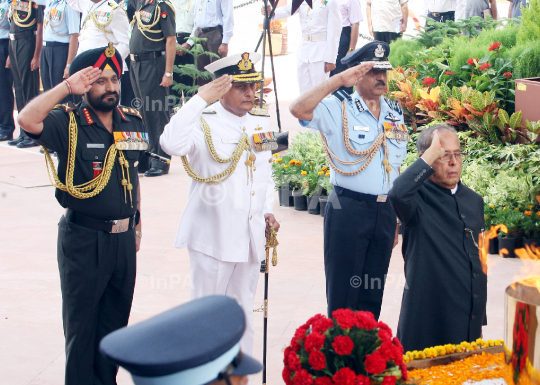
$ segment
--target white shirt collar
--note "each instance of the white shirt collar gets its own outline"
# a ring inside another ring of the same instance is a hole
[[[459,184],[455,184],[457,185],[452,189],[451,190],[452,195],[453,195],[457,192]]]

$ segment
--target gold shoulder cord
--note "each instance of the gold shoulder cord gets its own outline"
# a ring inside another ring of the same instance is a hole
[[[155,42],[164,40],[165,38],[163,35],[161,38],[155,39],[151,38],[144,32],[148,32],[157,34],[162,32],[161,29],[157,30],[152,30],[150,29],[160,22],[161,8],[157,3],[154,12],[154,17],[152,23],[146,26],[142,21],[140,17],[140,10],[135,12],[134,17],[137,23],[137,27],[144,37],[151,41],[155,41]]]
[[[342,133],[345,147],[350,154],[355,156],[359,156],[360,158],[354,161],[344,161],[337,157],[329,148],[324,134],[320,132],[321,137],[326,156],[330,165],[335,172],[345,176],[353,176],[358,174],[365,170],[379,150],[382,145],[384,151],[384,157],[382,164],[384,165],[388,180],[390,184],[390,173],[392,168],[389,164],[389,150],[388,150],[386,137],[383,133],[379,134],[373,143],[368,149],[361,151],[355,150],[351,145],[348,132],[348,120],[346,110],[345,100],[341,101],[342,115]],[[345,165],[353,165],[365,161],[365,163],[357,170],[349,172],[343,171],[336,166],[332,157],[338,162]]]
[[[63,34],[56,32],[55,28],[59,27],[63,22],[63,21],[65,14],[65,7],[64,9],[61,13],[61,17],[58,23],[54,24],[50,17],[51,11],[50,9],[47,15],[46,14],[45,28],[49,23],[51,27],[51,30],[55,35],[63,37],[63,36],[67,36],[69,33],[69,31]]]
[[[36,18],[33,19],[30,23],[26,24],[29,18],[31,17],[33,9],[32,6],[32,0],[30,0],[29,3],[29,10],[25,18],[20,18],[18,14],[18,10],[17,9],[13,9],[13,20],[17,26],[23,28],[27,28],[33,26],[36,22]]]
[[[122,168],[122,184],[124,187],[124,192],[126,203],[127,199],[126,189],[129,191],[131,204],[133,203],[131,193],[133,187],[129,179],[129,163],[125,158],[122,152],[117,150],[114,143],[110,146],[105,156],[104,161],[105,167],[100,175],[88,182],[75,186],[73,184],[75,168],[75,160],[78,128],[74,113],[70,111],[68,157],[68,162],[66,172],[66,184],[64,185],[59,179],[58,175],[55,170],[54,164],[48,151],[44,149],[48,175],[52,185],[57,188],[68,193],[74,197],[80,199],[85,199],[93,197],[99,194],[108,184],[117,153],[119,156],[119,162]],[[124,167],[128,175],[126,180],[124,176]],[[54,181],[50,178],[52,173]]]
[[[219,156],[216,151],[214,145],[211,135],[211,131],[207,122],[200,116],[200,120],[205,140],[211,155],[214,160],[220,163],[227,163],[232,162],[230,166],[222,172],[213,176],[205,178],[198,176],[192,169],[186,156],[182,156],[181,159],[184,167],[189,176],[196,181],[199,182],[211,184],[219,184],[225,181],[233,174],[244,151],[249,152],[250,154],[248,159],[245,163],[247,167],[248,177],[248,184],[250,169],[251,167],[251,179],[253,179],[253,165],[255,160],[255,156],[252,151],[252,146],[247,134],[243,133],[235,150],[230,158],[224,159]]]

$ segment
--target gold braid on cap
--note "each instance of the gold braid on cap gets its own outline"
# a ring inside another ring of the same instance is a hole
[[[263,81],[260,71],[255,73],[240,74],[234,75],[233,76],[233,81],[238,82],[250,82]]]
[[[381,132],[367,150],[356,150],[351,146],[348,130],[348,120],[346,110],[345,100],[342,100],[341,104],[342,110],[342,132],[344,144],[347,151],[352,155],[361,157],[354,161],[344,161],[337,157],[329,148],[324,134],[320,132],[321,137],[326,156],[330,165],[335,172],[345,176],[354,176],[364,171],[371,162],[379,150],[382,145],[384,152],[384,158],[382,162],[389,184],[390,182],[390,173],[393,167],[389,165],[389,149],[388,151],[386,136]],[[353,165],[365,161],[363,165],[355,171],[347,172],[340,169],[335,165],[333,158],[338,162],[344,165]]]
[[[233,162],[222,172],[210,177],[204,178],[197,175],[190,165],[187,156],[182,156],[181,159],[184,167],[189,176],[196,181],[199,182],[211,184],[220,184],[229,178],[235,171],[244,151],[250,154],[245,163],[247,167],[248,177],[248,184],[249,182],[249,169],[251,166],[251,177],[253,180],[253,166],[255,157],[252,151],[251,143],[246,133],[244,132],[241,137],[236,148],[231,156],[226,159],[220,157],[216,152],[211,134],[211,130],[207,122],[200,116],[200,121],[207,146],[211,155],[214,160],[220,163],[226,163]]]
[[[121,183],[124,187],[124,191],[125,199],[127,200],[126,188],[129,192],[132,206],[131,190],[134,188],[129,181],[129,165],[122,152],[117,150],[115,144],[111,145],[108,150],[103,161],[104,165],[103,172],[95,178],[87,182],[80,185],[74,186],[75,160],[78,132],[78,126],[73,111],[69,111],[70,120],[69,127],[68,162],[66,172],[65,185],[61,182],[56,171],[51,157],[48,151],[44,148],[45,159],[49,178],[53,186],[63,191],[67,192],[74,197],[80,199],[85,199],[93,197],[99,194],[108,184],[115,161],[116,155],[119,154],[119,161],[121,166],[126,168],[128,179],[126,180],[124,176],[124,170],[122,167],[122,172],[123,178]],[[51,173],[53,177],[51,180]]]

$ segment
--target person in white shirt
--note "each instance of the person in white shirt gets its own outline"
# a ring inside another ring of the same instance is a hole
[[[195,6],[196,1],[192,0],[170,0],[174,6],[176,18],[176,30],[177,48],[174,66],[182,65],[193,64],[194,60],[192,55],[187,54],[182,50],[179,47],[188,41],[194,26]],[[188,76],[183,76],[175,72],[173,74],[173,78],[176,83],[181,83],[190,86],[192,85],[192,78]],[[171,86],[170,94],[175,96],[177,99],[181,99],[181,92],[172,89]]]
[[[456,4],[456,0],[424,0],[424,10],[427,18],[431,19],[438,22],[445,22],[449,20],[454,21],[455,19]]]
[[[270,138],[274,135],[269,130],[269,116],[265,109],[253,108],[255,95],[255,83],[262,82],[261,74],[254,69],[254,64],[261,58],[259,53],[246,52],[221,59],[207,66],[207,70],[215,74],[216,79],[198,89],[198,93],[187,102],[171,119],[160,138],[161,148],[170,155],[181,156],[186,170],[191,178],[188,201],[181,218],[175,243],[176,248],[188,248],[190,262],[192,299],[218,294],[235,297],[244,309],[247,323],[246,331],[241,341],[241,348],[244,353],[251,354],[253,346],[253,304],[259,275],[260,263],[265,257],[265,232],[271,227],[279,231],[279,224],[272,213],[274,193],[270,161],[272,157],[271,151],[253,143],[263,137]]]
[[[348,54],[355,51],[359,33],[359,24],[363,19],[359,0],[340,0],[340,9],[343,21],[341,35],[339,43],[338,55],[336,61],[336,67],[330,74],[331,77],[346,70],[348,66],[341,63],[341,60]],[[350,94],[353,92],[353,87],[342,87],[343,90]]]
[[[195,15],[193,28],[191,32],[191,37],[206,38],[201,44],[204,50],[217,54],[222,58],[226,57],[228,53],[228,45],[230,40],[233,35],[234,21],[232,0],[194,0],[195,4]],[[198,58],[197,67],[202,72],[206,66],[217,59],[207,55],[203,55]],[[188,50],[194,45],[194,40],[189,40],[181,46]],[[206,84],[210,81],[200,78],[197,81],[199,86]],[[178,55],[186,54],[184,52],[179,52]]]
[[[486,14],[490,14],[496,20],[498,16],[496,0],[457,0],[456,13],[455,17],[456,21],[467,19],[471,17],[476,16],[485,17]],[[481,28],[480,26],[477,26],[477,30]]]
[[[369,33],[378,41],[382,41],[389,43],[402,35],[407,29],[408,9],[407,0],[367,0],[366,13],[368,24]]]
[[[302,3],[297,11],[299,15],[302,31],[302,41],[299,48],[297,72],[300,94],[322,83],[328,79],[331,71],[335,69],[342,26],[342,17],[340,11],[340,0],[313,0],[313,8],[309,7],[306,2]],[[273,20],[277,20],[290,17],[292,12],[292,1],[286,5],[276,9]],[[268,15],[271,11],[271,6],[268,4]],[[265,15],[264,6],[261,13]]]

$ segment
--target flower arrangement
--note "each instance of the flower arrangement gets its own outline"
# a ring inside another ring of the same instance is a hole
[[[485,341],[480,338],[470,343],[465,341],[457,345],[449,344],[427,348],[421,351],[409,351],[404,354],[403,359],[404,363],[408,363],[413,361],[442,356],[455,353],[469,352],[496,346],[500,346],[503,344],[503,340],[489,340]]]
[[[296,330],[290,345],[284,351],[284,368],[282,374],[286,385],[358,385],[381,384],[386,385],[401,384],[407,380],[407,370],[403,360],[403,348],[397,338],[392,338],[392,333],[389,327],[382,322],[377,322],[372,313],[360,311],[356,312],[349,309],[339,309],[332,313],[333,319],[329,319],[323,315],[319,314],[311,318]]]

